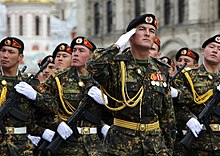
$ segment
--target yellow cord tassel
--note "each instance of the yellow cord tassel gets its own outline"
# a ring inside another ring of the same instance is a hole
[[[194,88],[193,83],[188,73],[186,72],[184,73],[191,87],[192,92],[193,94],[194,102],[198,104],[204,104],[213,94],[213,89],[208,90],[207,92],[201,95],[198,95]]]
[[[0,106],[3,104],[6,99],[7,89],[7,87],[5,85],[2,89],[0,100]]]

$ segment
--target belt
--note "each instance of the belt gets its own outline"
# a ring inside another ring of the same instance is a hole
[[[6,133],[9,134],[26,134],[27,132],[27,127],[6,127]]]
[[[137,123],[123,120],[115,118],[114,119],[114,125],[121,127],[130,129],[138,131],[146,131],[144,132],[155,130],[159,128],[159,121],[153,123],[147,124]]]
[[[82,134],[97,134],[97,128],[95,127],[90,128],[92,127],[77,127],[79,133]]]
[[[209,124],[210,127],[212,131],[220,131],[220,124]]]

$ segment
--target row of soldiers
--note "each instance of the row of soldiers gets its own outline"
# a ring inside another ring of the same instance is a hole
[[[190,154],[195,155],[219,155],[220,151],[219,138],[220,131],[219,108],[219,102],[208,118],[208,127],[203,126],[198,119],[199,114],[213,97],[214,93],[220,90],[219,83],[220,45],[220,33],[206,40],[202,46],[203,62],[198,68],[198,54],[188,48],[181,48],[175,57],[181,70],[182,62],[187,62],[187,66],[192,68],[186,68],[174,75],[171,69],[175,66],[165,57],[161,59],[154,56],[152,51],[155,44],[160,45],[156,36],[158,22],[154,14],[143,14],[133,19],[129,24],[125,33],[113,44],[106,48],[97,48],[93,42],[84,37],[78,36],[69,44],[61,43],[55,49],[52,55],[47,57],[39,65],[44,77],[30,76],[17,69],[24,56],[23,54],[24,44],[20,39],[13,37],[7,37],[0,42],[1,85],[0,110],[1,124],[1,132],[0,155],[7,155],[82,155],[189,155],[178,143],[183,137],[180,133],[190,130],[196,138],[193,143]],[[79,118],[73,122],[68,121],[75,115],[84,103],[87,106]],[[62,138],[62,144],[54,149],[49,148],[57,136]],[[6,115],[1,116],[9,99],[13,99],[14,105],[7,111]],[[129,41],[131,47],[124,48]],[[40,147],[46,143],[46,148]],[[47,68],[52,72],[45,72]],[[171,76],[175,77],[171,82]]]

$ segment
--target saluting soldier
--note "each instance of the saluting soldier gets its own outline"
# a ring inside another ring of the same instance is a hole
[[[0,155],[5,156],[11,155],[16,156],[23,156],[32,155],[33,145],[28,141],[27,134],[29,131],[29,127],[32,123],[32,114],[36,108],[32,100],[35,95],[31,94],[29,99],[25,98],[24,96],[20,96],[17,100],[15,104],[10,110],[1,120],[3,127],[1,127],[1,131],[0,136],[1,136],[0,143]],[[27,74],[21,73],[18,69],[19,63],[21,63],[24,57],[23,53],[24,47],[24,43],[19,39],[15,37],[6,37],[1,41],[0,46],[0,62],[1,66],[0,75],[0,90],[1,92],[0,101],[1,108],[2,106],[12,92],[14,92],[14,85],[20,81],[26,81],[28,76]],[[36,80],[32,81],[32,85],[40,83]],[[6,131],[6,134],[2,131],[5,127]],[[10,98],[14,98],[12,95]]]
[[[85,63],[87,59],[91,57],[93,52],[96,48],[95,44],[86,38],[80,36],[71,41],[71,47],[67,46],[69,45],[61,44],[59,45],[54,53],[61,50],[63,51],[72,52],[73,67],[67,68],[57,71],[49,77],[43,85],[41,85],[41,92],[38,92],[38,97],[36,100],[37,103],[49,103],[54,109],[54,116],[50,117],[52,124],[48,123],[48,126],[44,126],[45,130],[42,138],[50,142],[54,136],[54,132],[56,132],[65,140],[58,150],[58,155],[64,155],[62,156],[73,155],[77,155],[81,156],[88,155],[101,155],[102,151],[102,143],[98,133],[102,128],[98,126],[102,123],[101,122],[103,106],[96,104],[96,102],[103,103],[101,95],[101,91],[97,87],[97,82],[92,78],[88,72],[85,67]],[[87,95],[89,90],[89,94],[95,101],[88,104],[89,106],[84,116],[75,123],[67,125],[65,121],[75,112],[81,103]]]
[[[109,104],[105,103],[106,107],[111,110],[114,118],[114,122],[111,126],[104,141],[104,151],[106,155],[172,155],[173,149],[173,145],[175,138],[175,119],[172,100],[170,94],[168,66],[159,59],[155,58],[149,56],[149,51],[153,44],[158,26],[158,22],[153,14],[143,14],[133,19],[129,24],[126,30],[127,32],[120,37],[115,44],[105,49],[102,49],[95,51],[94,56],[87,63],[87,69],[92,73],[94,78],[99,82],[102,87],[101,90],[108,96]],[[130,47],[119,53],[128,41],[130,41]]]
[[[219,75],[220,55],[220,33],[210,38],[205,41],[202,46],[202,53],[204,57],[204,61],[198,68],[194,68],[186,70],[176,79],[174,81],[176,93],[174,97],[177,102],[178,106],[182,106],[181,112],[180,110],[177,116],[181,117],[181,125],[185,124],[192,132],[196,138],[193,140],[192,147],[191,155],[219,155],[220,151],[220,135],[219,137],[220,129],[219,130],[220,125],[219,110],[220,102],[217,106],[213,111],[208,118],[209,124],[211,131],[207,130],[202,125],[197,119],[199,114],[203,110],[206,105],[212,98],[216,90],[219,85],[220,79]]]

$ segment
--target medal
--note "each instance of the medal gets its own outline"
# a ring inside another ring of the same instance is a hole
[[[154,83],[158,86],[160,85],[159,81],[158,80],[157,82]]]
[[[86,85],[81,81],[79,81],[78,84],[80,87],[84,87]]]
[[[167,83],[165,82],[163,82],[163,86],[166,87],[167,87]]]
[[[2,80],[1,83],[4,87],[7,83],[7,81],[6,80]]]
[[[151,85],[155,86],[153,85],[155,85],[155,81],[151,81]]]

